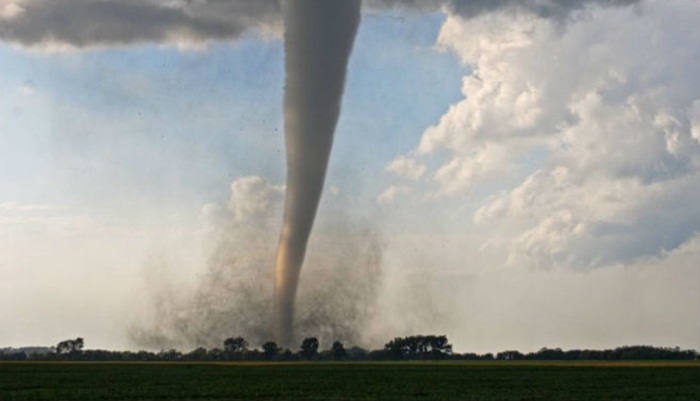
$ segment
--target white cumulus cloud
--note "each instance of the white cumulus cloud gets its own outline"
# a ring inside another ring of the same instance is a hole
[[[377,201],[380,204],[384,205],[394,203],[398,197],[410,191],[406,186],[398,185],[392,185],[385,190],[378,196]]]
[[[233,212],[233,216],[236,221],[258,221],[264,217],[269,216],[273,218],[279,216],[284,198],[284,186],[273,185],[261,177],[255,176],[249,176],[235,180],[231,185],[231,196],[229,204],[229,209]]]
[[[400,176],[406,177],[414,180],[418,180],[422,177],[426,170],[426,166],[422,164],[416,162],[415,159],[405,156],[399,156],[394,160],[386,167],[387,171],[395,173]]]
[[[467,19],[452,13],[444,23],[437,45],[452,52],[472,69],[462,82],[463,99],[452,106],[435,125],[427,129],[412,154],[416,164],[434,166],[424,172],[434,193],[460,198],[465,193],[479,193],[465,201],[478,202],[472,219],[484,231],[487,242],[502,245],[505,264],[546,267],[551,266],[594,267],[656,255],[684,244],[700,230],[700,207],[695,200],[700,196],[700,121],[699,117],[700,81],[694,68],[700,59],[700,48],[695,38],[700,37],[700,5],[693,1],[658,2],[649,0],[636,9],[624,8],[588,9],[585,16],[562,26],[535,13],[495,13]]]

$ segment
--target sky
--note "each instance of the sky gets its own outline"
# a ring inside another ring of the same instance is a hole
[[[298,317],[300,333],[319,336],[323,347],[337,338],[367,347],[380,347],[392,337],[422,333],[446,334],[459,352],[536,351],[542,347],[601,348],[640,344],[700,349],[700,79],[696,74],[700,59],[700,4],[694,0],[485,2],[456,0],[446,2],[366,1],[348,72],[345,93],[325,189],[300,284]],[[152,0],[148,2],[0,0],[0,322],[0,346],[53,345],[66,338],[84,337],[88,348],[125,349],[220,346],[224,338],[243,334],[254,345],[267,338],[274,256],[281,220],[285,173],[282,103],[284,80],[283,30],[276,1],[193,2]]]

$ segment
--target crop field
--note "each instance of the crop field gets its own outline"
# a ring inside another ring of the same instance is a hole
[[[629,362],[619,363],[589,362],[562,363],[554,362],[466,362],[286,363],[185,363],[2,362],[0,366],[0,400],[251,400],[583,400],[700,400],[700,364],[696,362]]]

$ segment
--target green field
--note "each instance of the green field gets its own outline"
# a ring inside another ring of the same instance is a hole
[[[696,362],[660,363],[501,363],[497,362],[367,363],[295,363],[283,364],[247,363],[233,364],[219,363],[122,363],[0,362],[0,400],[237,400],[250,399],[275,400],[544,400],[700,400],[700,365]]]

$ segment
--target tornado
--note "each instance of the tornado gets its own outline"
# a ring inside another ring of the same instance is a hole
[[[273,333],[276,341],[283,346],[291,346],[294,338],[293,328],[296,294],[307,247],[323,188],[335,130],[340,113],[347,67],[360,19],[361,0],[286,0],[283,4],[285,31],[285,59],[286,77],[284,99],[284,125],[287,161],[286,195],[283,221],[276,258],[275,272]]]

